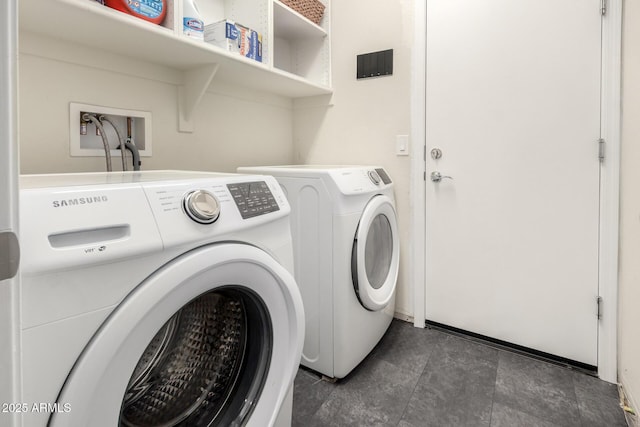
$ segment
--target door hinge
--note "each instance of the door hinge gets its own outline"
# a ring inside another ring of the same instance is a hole
[[[602,298],[603,297],[599,296],[596,298],[597,308],[597,318],[600,320],[602,317]]]
[[[20,246],[16,234],[10,231],[0,232],[0,281],[13,278],[17,273],[20,262]]]
[[[605,158],[605,140],[602,138],[601,137],[598,141],[598,156],[600,161],[603,162]]]
[[[423,171],[423,179],[426,183],[426,171]]]
[[[424,145],[423,148],[423,161],[427,162],[426,161],[426,145]]]
[[[607,0],[601,0],[601,15],[606,15],[607,9]]]

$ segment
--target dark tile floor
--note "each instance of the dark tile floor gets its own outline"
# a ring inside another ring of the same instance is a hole
[[[293,411],[293,426],[388,426],[411,427],[435,426],[550,427],[556,426],[613,427],[627,425],[618,402],[618,387],[577,371],[485,345],[479,342],[432,329],[417,329],[410,323],[394,320],[385,336],[368,357],[347,377],[333,384],[322,380],[312,371],[300,368],[295,381]]]

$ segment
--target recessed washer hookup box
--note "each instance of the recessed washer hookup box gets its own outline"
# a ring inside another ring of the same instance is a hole
[[[205,25],[204,32],[204,38],[205,42],[218,46],[231,52],[236,52],[246,57],[257,61],[262,62],[262,36],[254,30],[229,20],[223,20],[211,24]]]

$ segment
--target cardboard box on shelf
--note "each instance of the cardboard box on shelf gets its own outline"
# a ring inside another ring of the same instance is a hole
[[[231,52],[236,52],[246,57],[257,61],[262,62],[262,36],[254,30],[229,20],[224,20],[205,25],[204,32],[204,38],[205,42],[218,46]]]

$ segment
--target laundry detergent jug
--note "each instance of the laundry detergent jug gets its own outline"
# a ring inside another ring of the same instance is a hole
[[[137,17],[156,24],[160,24],[164,20],[167,9],[167,0],[105,0],[104,4],[112,8]]]

